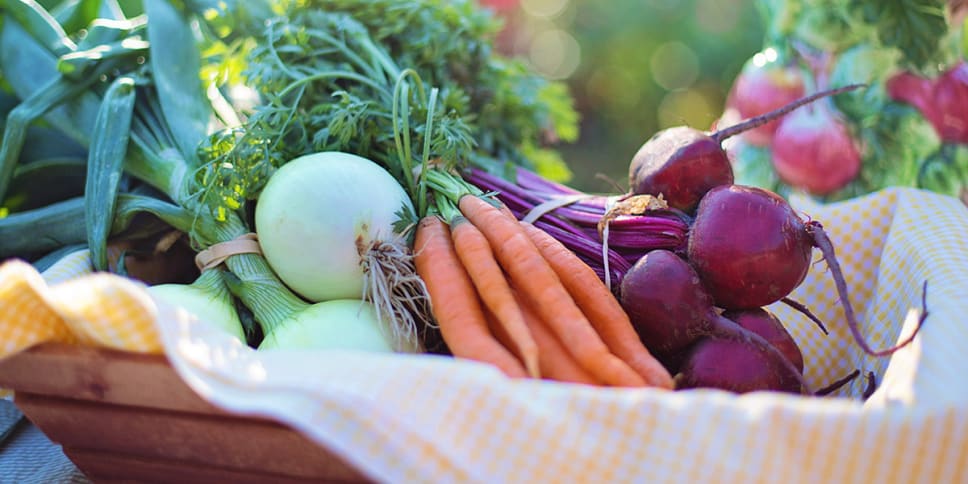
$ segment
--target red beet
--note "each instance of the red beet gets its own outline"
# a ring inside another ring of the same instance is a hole
[[[802,353],[796,342],[776,316],[764,308],[752,308],[754,309],[735,310],[725,311],[722,316],[755,333],[760,335],[776,348],[802,373],[804,368],[804,363]]]
[[[848,325],[855,339],[865,352],[877,356],[888,355],[910,343],[920,328],[923,318],[914,332],[898,345],[884,350],[874,351],[862,336],[847,294],[847,287],[832,243],[818,221],[804,222],[781,196],[762,188],[730,185],[713,188],[706,194],[699,205],[690,233],[687,251],[689,263],[693,266],[717,306],[726,309],[746,309],[766,306],[785,297],[802,282],[808,272],[814,246],[820,250],[834,280]]]
[[[777,363],[777,359],[767,352],[751,350],[750,343],[737,339],[704,338],[690,348],[678,372],[674,377],[675,388],[679,390],[693,388],[716,388],[738,393],[745,393],[755,391],[778,391],[792,393],[801,393],[801,386],[796,376],[785,366]]]
[[[730,341],[757,355],[737,358],[757,362],[758,367],[723,375],[724,381],[734,382],[739,388],[748,383],[741,383],[748,378],[757,382],[749,384],[761,387],[761,374],[775,374],[786,385],[791,378],[797,381],[796,390],[807,388],[800,372],[780,351],[761,336],[719,315],[711,304],[711,299],[700,283],[697,275],[688,263],[670,251],[656,250],[644,255],[622,279],[620,300],[641,340],[651,351],[667,356],[662,361],[679,361],[684,350],[687,356],[678,370],[688,376],[693,374],[688,366],[694,352],[689,346],[705,338]],[[730,385],[723,384],[715,387],[733,389]],[[701,382],[706,380],[695,380],[687,378],[684,382]],[[787,389],[789,386],[775,386],[775,389]]]
[[[658,132],[639,149],[631,161],[629,171],[630,191],[635,194],[662,195],[669,206],[687,212],[693,212],[705,192],[716,186],[732,184],[734,180],[730,161],[722,145],[723,140],[767,123],[799,107],[824,97],[834,95],[861,87],[861,85],[851,85],[840,88],[822,91],[800,99],[781,108],[709,134],[686,126],[673,127]]]
[[[672,252],[667,250],[653,250],[641,257],[625,275],[621,281],[620,300],[644,344],[650,349],[663,354],[673,354],[683,349],[704,332],[704,323],[712,307],[712,299],[703,287],[694,269]]]
[[[745,309],[766,306],[783,298],[802,282],[809,270],[813,245],[811,239],[799,217],[782,197],[765,189],[735,185],[724,185],[710,190],[700,204],[690,233],[688,245],[688,259],[699,274],[715,305],[727,309]]]

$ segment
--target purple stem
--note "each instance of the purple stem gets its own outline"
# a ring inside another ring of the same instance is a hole
[[[547,193],[572,194],[583,194],[583,192],[547,179],[532,171],[519,167],[516,170],[517,177],[516,184],[528,190],[539,191]]]

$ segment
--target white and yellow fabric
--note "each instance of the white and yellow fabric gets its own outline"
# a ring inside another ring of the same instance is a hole
[[[968,482],[968,282],[968,209],[958,200],[916,190],[895,188],[843,203],[821,207],[797,198],[794,205],[812,219],[821,221],[834,240],[865,335],[876,349],[892,345],[915,325],[923,281],[927,280],[928,321],[913,344],[887,359],[866,358],[849,335],[826,264],[818,263],[793,297],[817,314],[831,331],[826,337],[802,315],[780,304],[772,307],[804,348],[807,380],[818,388],[856,369],[875,372],[880,386],[870,400],[860,401],[866,383],[860,379],[831,397],[815,398],[764,392],[739,396],[712,390],[672,392],[643,389],[606,389],[537,381],[509,380],[488,366],[429,355],[379,355],[350,352],[255,352],[175,308],[155,303],[139,285],[112,275],[70,276],[90,270],[81,252],[48,271],[46,281],[24,264],[7,264],[0,272],[0,356],[51,339],[167,353],[179,374],[206,399],[231,411],[275,417],[337,453],[376,480],[391,482],[634,482],[934,483]]]

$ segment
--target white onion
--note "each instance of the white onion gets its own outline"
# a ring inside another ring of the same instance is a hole
[[[293,291],[314,302],[338,299],[363,299],[363,273],[360,253],[374,240],[383,240],[391,235],[401,209],[413,210],[409,197],[397,180],[376,163],[356,155],[340,152],[321,152],[300,157],[285,164],[270,177],[258,200],[255,215],[256,228],[262,250],[271,267]]]
[[[383,352],[395,352],[393,341],[386,324],[379,320],[371,303],[360,300],[347,300],[343,299],[317,303],[298,313],[268,334],[260,345],[258,350],[281,349],[338,349]],[[399,348],[403,352],[416,352],[417,348]]]

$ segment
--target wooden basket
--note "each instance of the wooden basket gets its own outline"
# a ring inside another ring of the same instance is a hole
[[[96,482],[177,482],[182,483],[361,482],[367,479],[344,461],[290,428],[271,420],[233,415],[208,404],[184,383],[162,355],[145,355],[109,350],[58,344],[44,344],[0,361],[0,388],[15,390],[15,403],[32,423],[63,448],[64,452],[87,477]]]

